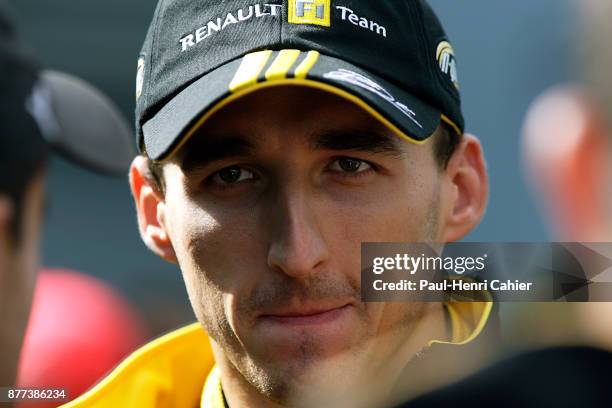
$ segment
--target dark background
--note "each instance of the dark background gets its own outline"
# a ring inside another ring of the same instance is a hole
[[[491,192],[488,212],[482,224],[467,239],[475,241],[544,241],[547,237],[533,201],[525,186],[519,154],[519,136],[523,118],[531,100],[550,85],[572,78],[567,69],[570,10],[566,0],[511,1],[469,0],[456,1],[432,0],[432,4],[446,28],[457,55],[467,129],[482,139],[489,165]],[[142,312],[150,325],[153,335],[169,330],[193,319],[178,268],[163,262],[147,251],[137,233],[134,208],[125,178],[107,178],[84,171],[58,158],[53,158],[49,171],[50,208],[43,240],[43,262],[45,266],[71,268],[97,276],[119,288]],[[105,91],[132,122],[133,118],[135,79],[137,57],[156,3],[152,0],[80,0],[12,0],[21,33],[45,66],[80,76]]]

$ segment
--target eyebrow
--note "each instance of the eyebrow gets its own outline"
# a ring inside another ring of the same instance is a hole
[[[310,149],[315,150],[350,151],[355,151],[375,153],[384,153],[399,157],[405,152],[398,137],[377,132],[354,129],[337,129],[315,133],[309,137],[308,141]],[[256,149],[254,143],[244,136],[234,135],[213,138],[196,134],[191,140],[187,142],[181,162],[181,168],[186,172],[192,172],[202,168],[213,162],[236,156],[247,155]]]
[[[312,150],[325,150],[340,151],[344,150],[351,151],[357,151],[375,153],[386,153],[397,156],[401,156],[405,152],[398,137],[384,134],[378,132],[355,129],[341,129],[337,130],[326,131],[314,134],[310,138],[310,145]]]
[[[244,155],[254,150],[254,144],[245,137],[237,136],[227,136],[219,138],[211,138],[204,135],[194,135],[194,137],[184,149],[185,152],[181,161],[181,166],[184,171],[189,172],[203,167],[212,162],[236,156]]]

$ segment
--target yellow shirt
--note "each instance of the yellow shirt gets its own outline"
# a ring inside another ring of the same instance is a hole
[[[154,340],[136,351],[114,369],[106,378],[80,397],[64,405],[63,408],[73,408],[90,407],[99,408],[140,407],[207,408],[226,408],[218,368],[216,367],[208,336],[197,322]],[[492,302],[450,302],[445,305],[451,324],[451,341],[432,340],[429,344],[438,343],[465,344],[474,339],[484,328],[492,308]]]

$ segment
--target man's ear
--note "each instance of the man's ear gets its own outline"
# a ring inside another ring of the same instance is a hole
[[[164,198],[162,194],[158,189],[153,179],[147,164],[147,159],[142,156],[137,156],[133,161],[130,168],[129,181],[137,212],[138,226],[141,237],[147,247],[162,258],[173,263],[177,263],[177,259],[168,232],[166,220],[166,206]]]
[[[444,200],[447,204],[443,206],[441,238],[443,242],[453,242],[461,239],[475,228],[479,223],[484,215],[487,206],[489,189],[487,171],[482,147],[479,140],[471,134],[465,134],[449,161],[444,172]]]
[[[607,127],[595,104],[581,88],[567,85],[557,87],[547,91],[532,104],[527,115],[523,130],[523,155],[526,166],[526,177],[540,200],[556,239],[576,241],[604,240],[610,234],[607,230],[609,216],[606,210],[606,202],[609,148],[607,138]]]

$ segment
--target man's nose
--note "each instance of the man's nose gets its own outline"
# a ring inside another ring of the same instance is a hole
[[[269,215],[272,234],[268,254],[268,266],[281,271],[287,275],[299,279],[306,279],[318,272],[327,260],[329,255],[327,244],[320,225],[321,220],[317,217],[315,209],[310,205],[304,192],[288,191],[277,197],[273,212]]]

